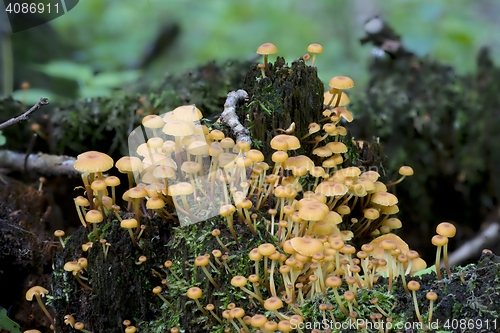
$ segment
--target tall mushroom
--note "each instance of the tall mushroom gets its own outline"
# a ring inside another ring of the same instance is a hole
[[[33,296],[35,296],[39,305],[41,309],[49,319],[52,325],[53,327],[54,325],[54,321],[52,317],[46,308],[44,304],[41,299],[41,297],[45,297],[45,296],[48,292],[48,290],[40,286],[35,286],[31,288],[26,292],[26,300],[31,301],[33,300]]]

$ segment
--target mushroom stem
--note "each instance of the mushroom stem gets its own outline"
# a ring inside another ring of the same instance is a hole
[[[159,293],[157,295],[160,299],[164,300],[163,301],[174,313],[177,312],[175,308],[173,306],[164,296]]]
[[[448,260],[448,246],[447,242],[443,247],[443,259],[447,274],[450,279],[451,279],[452,275]]]
[[[52,317],[43,303],[39,294],[37,293],[36,292],[35,296],[39,305],[41,309],[49,319],[52,325],[55,326],[54,321]]]
[[[197,305],[200,310],[206,317],[210,318],[209,314],[206,311],[201,305],[198,299],[194,299]]]
[[[80,285],[86,289],[92,291],[92,288],[85,284],[80,278],[78,272],[73,272],[73,274]]]
[[[204,272],[205,274],[212,284],[213,285],[219,290],[221,289],[220,287],[215,281],[211,275],[208,271],[205,266],[200,266]],[[208,314],[207,315],[208,317]]]

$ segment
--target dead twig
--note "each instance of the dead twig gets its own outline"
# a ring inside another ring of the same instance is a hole
[[[232,131],[235,136],[235,141],[237,142],[241,141],[252,142],[249,133],[248,129],[243,126],[240,122],[236,113],[236,106],[239,101],[248,98],[248,94],[245,90],[239,89],[241,90],[233,91],[228,93],[226,101],[224,105],[224,110],[220,117],[221,122],[229,127]]]
[[[40,100],[32,107],[27,111],[21,115],[10,119],[1,124],[0,125],[0,130],[2,130],[14,124],[18,123],[22,121],[28,120],[32,113],[33,113],[40,108],[45,105],[49,104],[49,102],[48,98],[40,98]]]
[[[74,169],[73,165],[76,159],[72,157],[55,155],[44,154],[38,153],[40,154],[29,154],[27,160],[26,167],[26,171],[30,172],[34,172],[40,175],[49,176],[58,176],[77,177],[81,174]],[[0,150],[0,168],[6,168],[11,170],[23,172],[25,168],[24,169],[26,155],[23,153],[14,152],[9,150]]]
[[[451,266],[456,265],[462,263],[471,258],[475,256],[479,255],[484,248],[492,245],[500,240],[500,222],[493,222],[486,228],[479,233],[472,239],[466,242],[456,250],[450,254],[448,259]]]

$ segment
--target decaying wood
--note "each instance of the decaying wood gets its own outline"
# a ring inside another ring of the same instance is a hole
[[[73,165],[76,159],[72,157],[44,154],[38,153],[40,154],[31,154],[28,156],[26,168],[28,172],[34,172],[41,175],[48,176],[54,176],[58,175],[60,176],[75,177],[79,176],[79,172],[74,169]],[[0,168],[5,168],[10,170],[24,172],[24,161],[26,156],[25,154],[7,150],[0,150]]]

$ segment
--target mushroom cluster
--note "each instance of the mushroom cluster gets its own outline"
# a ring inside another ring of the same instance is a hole
[[[105,174],[113,167],[113,160],[105,154],[93,151],[80,154],[74,166],[81,174],[86,195],[75,198],[75,205],[83,227],[88,228],[91,242],[81,246],[84,252],[96,242],[102,243],[105,261],[110,244],[101,237],[99,227],[107,223],[118,223],[123,229],[123,237],[132,242],[135,250],[142,251],[140,239],[147,222],[168,221],[170,227],[178,224],[185,226],[209,220],[201,226],[211,225],[207,238],[213,239],[211,248],[179,258],[162,259],[158,265],[164,274],[153,269],[153,277],[161,279],[162,286],[153,287],[152,294],[168,313],[178,312],[179,298],[185,299],[210,330],[244,332],[304,332],[299,324],[311,319],[300,309],[304,306],[318,305],[318,313],[326,320],[327,315],[332,321],[350,321],[365,333],[369,321],[392,320],[390,310],[375,298],[370,301],[371,316],[359,311],[362,291],[373,290],[380,276],[387,280],[386,294],[390,295],[399,286],[411,297],[415,298],[416,284],[405,280],[427,265],[394,231],[402,227],[402,222],[394,215],[398,213],[398,199],[389,189],[414,173],[410,167],[404,165],[399,171],[401,178],[384,184],[378,171],[363,169],[350,159],[347,130],[343,125],[352,121],[354,116],[346,109],[350,99],[344,91],[354,86],[353,80],[345,76],[336,76],[329,81],[329,91],[324,93],[324,105],[308,128],[308,134],[300,138],[293,135],[294,127],[273,137],[269,144],[275,152],[266,158],[259,150],[252,148],[249,142],[236,142],[217,126],[200,125],[203,114],[193,105],[184,105],[162,115],[149,114],[143,118],[141,127],[133,131],[129,138],[130,154],[119,159],[114,165],[119,172],[127,175],[128,188],[121,198],[127,203],[121,206],[114,189],[121,184],[117,177]],[[438,226],[436,266],[439,272],[440,251],[444,256],[447,273],[451,274],[447,262],[447,239],[456,233],[448,224]],[[85,282],[87,260],[68,261],[64,268],[73,274],[79,284],[88,291],[93,291]],[[264,64],[260,66],[262,77],[273,77],[267,56],[278,51],[272,43],[265,43],[256,51],[264,56]],[[137,267],[144,266],[160,257],[152,253],[138,257],[134,252]],[[225,291],[223,286],[238,294],[234,302],[221,303],[219,296]],[[311,44],[307,51],[313,54],[311,67],[317,64],[315,56],[323,51],[320,44]],[[432,318],[432,307],[437,296],[429,293],[430,307],[428,318]],[[68,321],[76,330],[77,323],[83,332],[84,326],[68,317]],[[191,271],[191,280],[181,278],[187,270]],[[127,321],[126,331],[133,332],[136,328]],[[250,246],[249,236],[260,244]],[[170,327],[170,332],[180,332],[179,327]],[[416,307],[418,320],[422,319]]]

